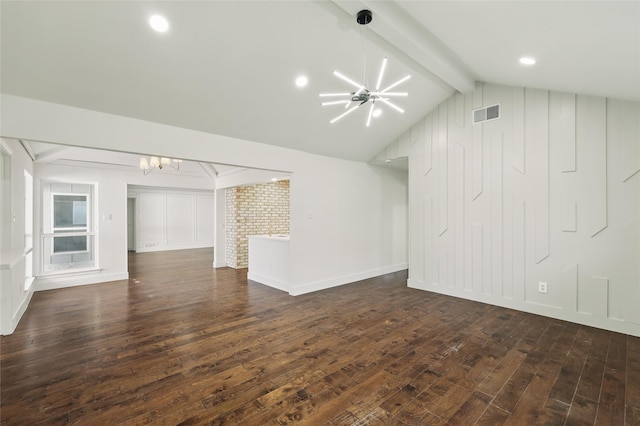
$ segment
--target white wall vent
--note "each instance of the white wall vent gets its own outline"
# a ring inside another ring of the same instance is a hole
[[[472,112],[472,120],[474,124],[476,124],[497,119],[499,119],[501,115],[501,107],[500,104],[474,109]]]

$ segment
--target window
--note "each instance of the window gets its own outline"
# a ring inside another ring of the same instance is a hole
[[[53,234],[87,232],[87,195],[67,195],[53,194]],[[54,244],[53,253],[60,253],[83,252],[87,251],[87,235],[75,235],[73,236],[63,236],[54,238]]]
[[[44,215],[43,254],[43,274],[56,273],[90,269],[95,269],[97,264],[96,253],[96,236],[93,217],[94,207],[94,185],[69,183],[45,183],[43,185],[43,211]]]

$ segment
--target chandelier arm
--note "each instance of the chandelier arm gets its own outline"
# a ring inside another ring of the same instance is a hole
[[[339,120],[345,116],[349,114],[358,108],[361,105],[357,105],[353,107],[330,121],[330,124],[332,124]]]
[[[395,87],[400,84],[407,80],[412,76],[408,75],[407,76],[403,78],[392,84],[386,88],[379,92],[384,93]]]
[[[364,86],[361,84],[356,82],[337,71],[334,70],[333,73],[335,76],[352,85],[358,89],[359,90],[361,90]]]
[[[384,73],[388,59],[387,57],[384,57],[381,67],[377,82],[375,89],[377,91],[379,90]]]
[[[387,99],[379,97],[378,99],[391,107],[401,113],[404,113],[404,110],[387,100]]]
[[[351,101],[347,100],[338,100],[340,101],[336,101],[322,102],[321,105],[324,106],[333,105],[344,104],[342,103],[349,105]]]
[[[371,95],[380,96],[384,95],[385,96],[408,96],[408,92],[370,92]]]
[[[366,127],[369,127],[370,125],[370,124],[374,109],[374,102],[372,102],[370,107],[368,116],[366,124]]]

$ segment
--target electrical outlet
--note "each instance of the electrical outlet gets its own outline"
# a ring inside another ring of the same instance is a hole
[[[538,292],[546,294],[547,292],[547,282],[538,282]]]

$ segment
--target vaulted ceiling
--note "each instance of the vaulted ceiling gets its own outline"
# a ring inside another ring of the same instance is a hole
[[[471,90],[475,80],[636,100],[640,100],[640,1],[513,1],[509,2],[411,1],[157,1],[1,1],[1,91],[6,93],[219,134],[350,160],[366,161],[453,92]],[[341,106],[320,106],[319,92],[349,91],[353,88],[331,74],[335,69],[360,82],[364,74],[370,83],[375,80],[383,57],[390,58],[384,80],[388,84],[409,73],[413,77],[397,89],[409,91],[409,96],[395,101],[406,111],[402,114],[382,105],[382,115],[365,127],[367,111],[364,107],[332,125],[328,122],[344,110]],[[166,33],[152,32],[146,20],[155,13],[167,17],[170,27]],[[355,13],[364,8],[373,11],[373,22],[364,28],[355,22]],[[538,63],[528,68],[518,64],[519,57],[533,55]],[[304,73],[310,80],[305,88],[295,87],[294,80]]]

